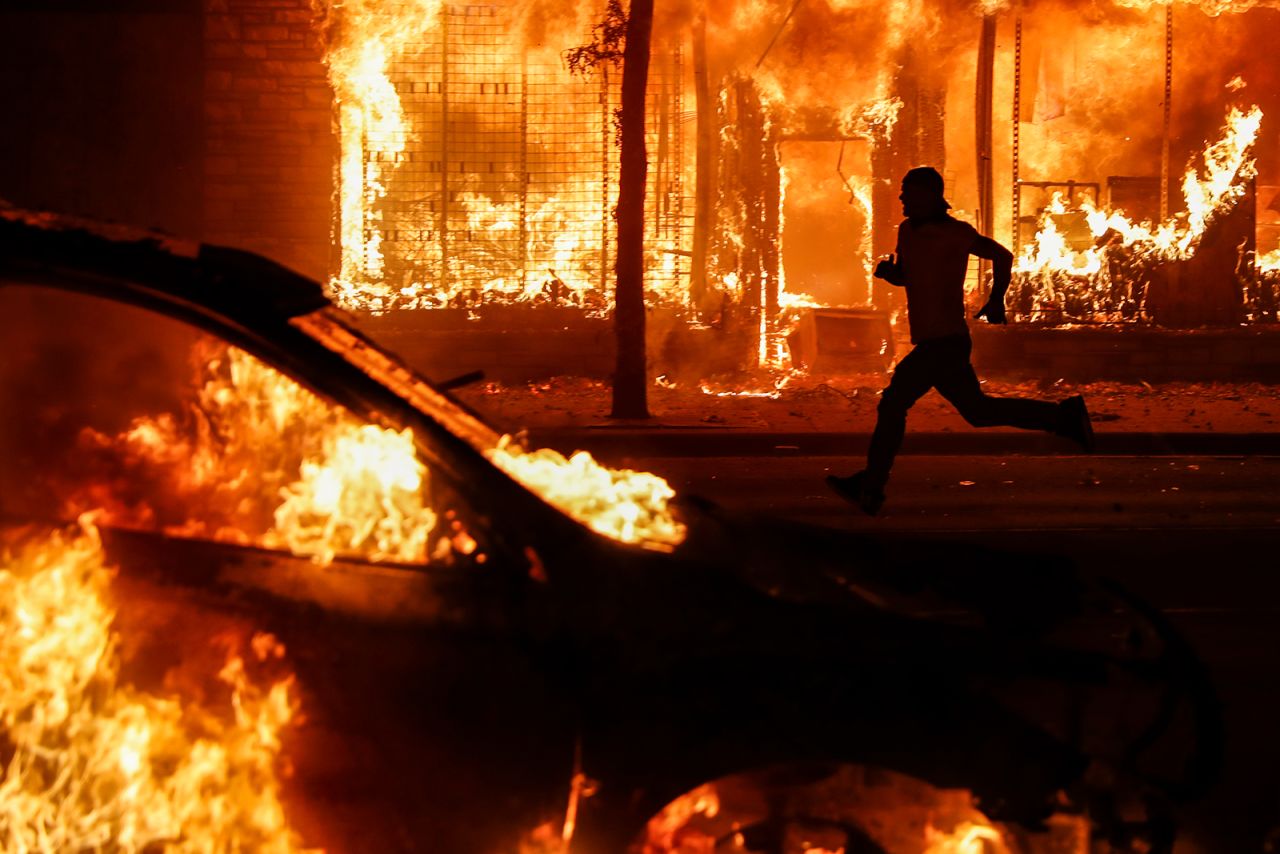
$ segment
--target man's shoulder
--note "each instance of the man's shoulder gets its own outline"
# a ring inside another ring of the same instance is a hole
[[[900,233],[908,233],[930,229],[940,229],[946,232],[967,237],[972,237],[978,234],[976,228],[968,222],[956,218],[948,214],[917,223],[913,223],[909,218],[903,219],[898,226]]]
[[[945,227],[958,233],[969,234],[977,234],[976,228],[968,222],[948,215],[945,220]]]

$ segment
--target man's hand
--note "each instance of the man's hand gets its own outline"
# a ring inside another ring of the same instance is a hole
[[[874,271],[874,276],[896,285],[900,284],[898,278],[899,274],[898,267],[895,261],[895,256],[891,253],[886,260],[884,259],[879,262]]]
[[[993,298],[988,300],[980,310],[974,315],[975,319],[985,317],[988,322],[994,324],[1006,324],[1007,321],[1003,299],[997,300]]]

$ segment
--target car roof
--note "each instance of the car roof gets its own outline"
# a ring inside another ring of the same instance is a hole
[[[183,304],[189,309],[205,308],[251,327],[265,322],[280,322],[330,305],[319,283],[282,265],[251,252],[200,243],[134,227],[102,223],[61,214],[23,210],[0,202],[0,273],[21,278],[58,277],[82,282],[87,290],[103,290],[107,284],[132,292],[135,296]]]

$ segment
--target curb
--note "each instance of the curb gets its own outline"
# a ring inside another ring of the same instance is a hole
[[[761,432],[720,428],[605,426],[584,428],[532,429],[528,432],[530,447],[550,447],[566,454],[582,448],[602,457],[761,456],[865,456],[871,434],[867,433],[812,432],[808,433]],[[1095,456],[1280,456],[1280,433],[1124,433],[1096,433]],[[910,455],[1041,456],[1081,456],[1078,446],[1066,439],[1042,433],[980,432],[907,432],[900,454]]]

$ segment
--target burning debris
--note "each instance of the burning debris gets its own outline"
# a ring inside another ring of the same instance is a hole
[[[1257,174],[1252,151],[1263,117],[1257,106],[1245,111],[1230,109],[1221,139],[1207,145],[1203,153],[1203,178],[1195,168],[1188,168],[1181,183],[1186,210],[1160,223],[1134,222],[1122,211],[1100,208],[1086,198],[1078,208],[1070,209],[1061,194],[1055,196],[1040,218],[1039,230],[1017,260],[1015,282],[1010,300],[1017,314],[1030,321],[1039,319],[1113,322],[1138,319],[1147,314],[1147,292],[1152,274],[1165,265],[1193,258],[1211,224],[1231,211],[1245,197],[1247,182]],[[1062,230],[1074,215],[1084,221],[1093,244],[1076,249]]]
[[[113,611],[108,599],[113,573],[106,565],[95,527],[86,520],[78,533],[40,536],[30,530],[6,536],[0,554],[0,731],[3,735],[4,774],[0,782],[0,847],[7,851],[47,852],[164,850],[178,852],[249,850],[281,854],[304,850],[287,819],[280,798],[281,734],[296,712],[291,676],[264,687],[250,679],[244,659],[231,655],[217,677],[228,696],[227,708],[217,709],[180,696],[162,696],[138,689],[121,679],[120,641],[112,629]],[[251,643],[255,660],[279,659],[284,651],[274,639],[261,634]]]

